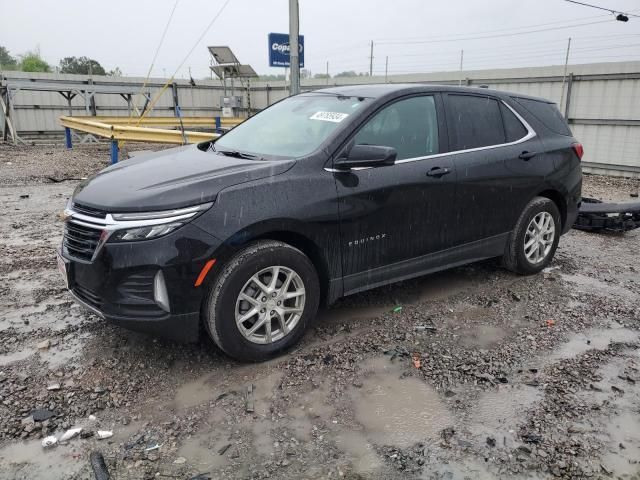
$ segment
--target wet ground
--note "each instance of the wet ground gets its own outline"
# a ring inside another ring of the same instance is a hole
[[[344,478],[351,479],[640,478],[640,230],[623,235],[590,234],[574,231],[562,238],[556,258],[546,273],[529,277],[514,276],[492,261],[460,268],[350,297],[323,311],[299,347],[279,358],[260,365],[238,364],[218,352],[208,340],[187,347],[114,328],[74,304],[64,290],[53,253],[61,239],[60,211],[78,180],[107,165],[107,147],[86,146],[69,152],[55,147],[17,148],[0,145],[0,402],[0,479],[93,479],[88,460],[89,451],[101,450],[115,479],[175,478],[179,479]],[[638,181],[586,176],[584,193],[606,199],[627,200],[638,191]],[[42,437],[82,426],[84,435],[50,449],[41,447]],[[97,430],[113,431],[111,439],[96,439]]]

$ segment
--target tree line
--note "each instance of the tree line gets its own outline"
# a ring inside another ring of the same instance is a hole
[[[12,56],[7,48],[0,46],[0,70],[16,70],[26,72],[50,72],[56,70],[56,68],[47,63],[42,57],[38,49],[33,50],[17,56]],[[85,56],[76,57],[72,56],[61,59],[57,70],[59,73],[76,74],[85,74],[116,76],[122,76],[121,70],[117,67],[113,70],[107,71],[102,67],[98,61]]]

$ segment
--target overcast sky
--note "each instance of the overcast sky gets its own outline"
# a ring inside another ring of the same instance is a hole
[[[563,64],[568,36],[573,37],[571,62],[640,60],[640,17],[631,18],[628,23],[616,22],[612,14],[558,0],[401,0],[385,1],[359,0],[300,0],[300,33],[305,35],[305,66],[314,73],[324,73],[328,61],[331,75],[346,70],[369,71],[369,41],[374,40],[374,74],[384,74],[386,56],[389,60],[389,73],[458,70],[460,61],[460,49],[464,49],[464,69],[471,69]],[[118,66],[126,75],[145,76],[176,0],[0,0],[0,44],[16,55],[37,47],[48,62],[56,66],[64,56],[88,56],[97,60],[108,70]],[[178,72],[178,77],[186,77],[189,65],[196,79],[209,76],[207,45],[229,45],[241,61],[251,65],[260,73],[282,73],[282,69],[268,67],[267,33],[288,31],[288,0],[231,0]],[[220,10],[226,0],[178,0],[177,7],[153,70],[153,76],[172,75],[183,61],[209,23]],[[640,0],[592,0],[587,2],[640,15]]]

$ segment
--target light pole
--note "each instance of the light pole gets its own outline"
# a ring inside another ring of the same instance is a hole
[[[289,0],[289,34],[290,56],[290,66],[291,70],[290,75],[290,95],[295,95],[299,93],[300,89],[300,76],[299,53],[299,17],[298,0]]]

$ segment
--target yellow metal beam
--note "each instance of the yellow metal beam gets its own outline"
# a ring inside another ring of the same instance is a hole
[[[140,120],[140,126],[161,127],[181,127],[180,119],[176,117],[145,117],[141,119],[137,117],[107,116],[101,116],[83,117],[69,117],[112,125],[122,125],[137,126]],[[212,129],[216,127],[216,122],[214,117],[182,117],[182,125],[190,127],[208,127]],[[230,127],[236,126],[244,121],[244,118],[220,118],[221,126]]]
[[[154,128],[136,127],[125,125],[115,125],[93,120],[94,117],[77,117],[61,116],[60,123],[65,127],[93,134],[107,139],[122,141],[135,141],[157,143],[180,144],[184,143],[182,130],[170,130]],[[210,140],[219,136],[218,134],[201,132],[185,131],[184,133],[187,143],[198,143],[204,141]]]

